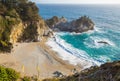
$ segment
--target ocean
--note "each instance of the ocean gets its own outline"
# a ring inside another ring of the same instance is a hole
[[[52,17],[55,16],[61,17],[63,16],[69,20],[67,21],[71,21],[79,18],[80,17],[85,15],[90,17],[93,21],[95,23],[95,27],[94,30],[86,32],[80,34],[66,32],[62,32],[56,33],[56,41],[55,41],[58,46],[62,48],[58,48],[58,49],[62,49],[69,53],[62,53],[62,57],[66,56],[64,59],[64,60],[69,59],[73,64],[82,62],[79,62],[84,60],[88,62],[89,63],[91,63],[90,66],[93,65],[100,65],[104,63],[109,62],[120,60],[120,6],[118,5],[70,5],[52,4],[37,4],[37,7],[38,5],[40,11],[39,13],[42,17],[43,19],[47,19]],[[100,41],[104,41],[109,43],[110,44],[97,43]],[[82,59],[80,60],[76,61],[77,59]],[[72,57],[69,56],[73,55],[72,56]],[[58,51],[60,50],[55,50]],[[74,55],[74,60],[73,58]],[[67,54],[69,55],[66,55]]]

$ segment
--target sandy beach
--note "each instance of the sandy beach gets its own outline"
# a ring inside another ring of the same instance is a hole
[[[13,68],[17,71],[21,73],[22,75],[26,75],[31,76],[35,75],[40,76],[38,77],[42,79],[44,78],[48,78],[53,77],[53,72],[58,71],[62,72],[65,75],[69,75],[73,72],[70,72],[75,68],[76,68],[78,67],[71,64],[67,61],[61,59],[58,54],[54,51],[53,51],[51,47],[45,44],[46,42],[46,38],[45,38],[40,42],[23,43],[18,43],[14,44],[14,47],[11,53],[9,54],[0,54],[0,65],[3,65],[7,67]],[[79,69],[80,71],[80,68]]]

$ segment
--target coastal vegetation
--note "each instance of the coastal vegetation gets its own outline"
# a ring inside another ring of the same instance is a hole
[[[112,81],[110,80],[115,81],[120,81],[120,61],[116,61],[116,62],[107,63],[103,64],[99,67],[97,66],[93,66],[87,69],[81,71],[80,73],[78,72],[72,75],[68,76],[58,77],[54,77],[49,79],[45,79],[41,81]],[[20,80],[21,81],[39,81],[37,77],[35,76],[30,76],[32,77],[28,76],[25,76],[21,77],[20,73],[19,73],[14,70],[10,68],[7,68],[3,66],[0,66],[0,81],[16,81]]]
[[[38,81],[37,77],[35,76],[29,77],[31,76],[24,76],[22,77],[20,73],[15,71],[14,69],[3,67],[5,66],[0,66],[0,81],[19,81],[17,80],[22,81]]]
[[[0,66],[0,81],[16,81],[20,78],[20,74],[14,70],[10,68],[5,68],[7,67]]]
[[[44,23],[44,22],[41,17],[40,17],[38,13],[39,11],[39,10],[35,4],[35,3],[32,2],[28,0],[0,0],[0,52],[11,52],[11,50],[13,47],[13,43],[17,42],[17,41],[21,42],[21,41],[25,42],[23,41],[37,41],[37,36],[42,33],[40,32],[38,34],[38,30],[39,28],[39,32],[41,29],[44,30],[46,28],[47,28]]]
[[[10,11],[13,10],[17,12],[15,13],[18,13],[20,17],[23,21],[35,21],[39,18],[38,11],[39,11],[36,5],[34,5],[36,4],[27,0],[0,0],[0,9],[1,7],[0,11],[1,15],[5,16],[16,17],[18,17],[16,15],[12,13],[10,15]]]

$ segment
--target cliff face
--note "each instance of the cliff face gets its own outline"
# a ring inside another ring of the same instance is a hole
[[[55,16],[50,19],[46,20],[47,25],[52,29],[55,31],[63,31],[72,32],[81,33],[89,30],[93,30],[94,28],[94,24],[92,20],[88,17],[87,16],[83,16],[78,19],[74,20],[70,22],[68,22],[66,18],[62,17],[63,18],[59,18]]]
[[[33,42],[39,41],[45,36],[49,36],[51,32],[49,28],[45,23],[43,19],[39,16],[38,11],[39,13],[39,10],[35,4],[36,3],[31,2],[27,0],[15,0],[11,1],[7,0],[1,0],[0,3],[0,52],[10,52],[12,48],[12,44],[16,43],[17,42],[31,42],[35,41]]]
[[[0,17],[0,21],[2,24],[0,26],[1,35],[0,33],[1,40],[0,38],[1,41],[6,43],[7,46],[7,42],[8,42],[12,44],[16,43],[17,42],[28,42],[39,41],[43,38],[42,37],[46,36],[50,36],[51,32],[50,30],[45,23],[43,19],[40,19],[36,22],[28,24],[26,24],[20,20],[19,21],[19,22],[13,24],[10,26],[9,24],[10,29],[8,32],[8,27],[7,29],[5,25],[6,24],[1,22],[4,20],[4,22],[7,22],[6,18],[5,18],[1,16]],[[13,19],[9,17],[9,20],[11,20]],[[15,20],[16,22],[16,19]]]
[[[24,28],[22,33],[18,40],[20,42],[36,42],[42,40],[43,37],[45,36],[49,36],[51,33],[49,29],[45,23],[43,19],[39,19],[39,20],[34,22],[34,21],[29,23],[28,25],[28,21],[24,26]]]
[[[40,41],[40,37],[41,38],[45,36],[49,36],[48,37],[52,35],[52,29],[51,31],[49,27],[48,27],[43,19],[40,19],[37,24],[37,29],[38,35],[37,39],[38,37],[38,41]]]
[[[10,39],[11,44],[12,43],[16,43],[17,42],[19,37],[22,35],[24,28],[24,26],[22,22],[21,22],[18,24],[13,26],[13,29],[11,30]]]
[[[15,10],[11,10],[10,12],[12,15],[13,13],[15,17],[8,15],[2,16],[4,15],[0,15],[0,52],[10,52],[10,51],[12,47],[12,43],[16,42],[18,38],[22,32],[23,26],[22,22]]]

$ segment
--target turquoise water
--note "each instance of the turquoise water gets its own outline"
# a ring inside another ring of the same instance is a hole
[[[113,61],[120,60],[120,6],[118,5],[48,5],[38,4],[38,6],[40,9],[40,15],[45,19],[51,18],[53,16],[57,16],[61,17],[62,16],[66,17],[69,21],[79,18],[81,16],[86,15],[90,17],[95,23],[95,29],[92,31],[87,32],[80,34],[76,34],[72,33],[64,32],[59,33],[58,35],[60,38],[60,40],[64,40],[67,46],[67,44],[69,44],[73,47],[75,52],[77,48],[80,51],[84,51],[84,53],[88,55],[95,60],[99,62],[104,63],[108,61]],[[109,43],[109,45],[101,44],[97,42],[99,41],[104,41]],[[80,53],[77,53],[77,56],[75,53],[74,55],[78,57]],[[68,50],[70,51],[69,48]]]

